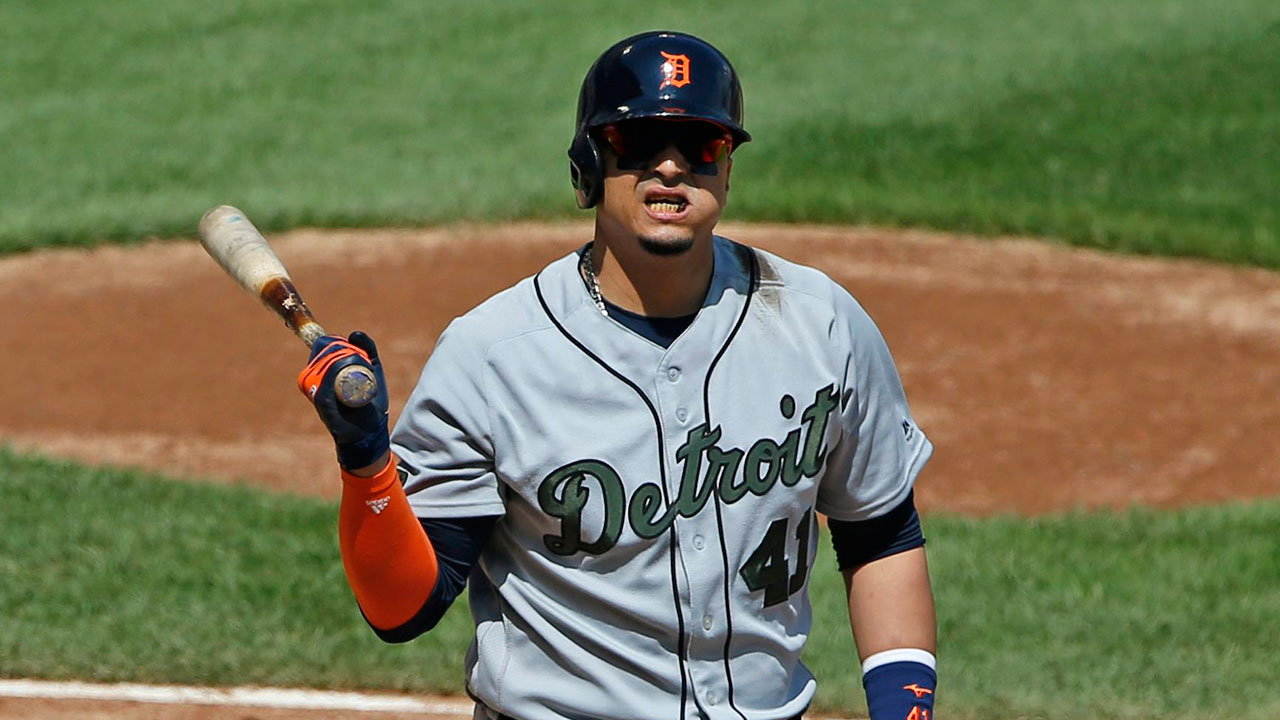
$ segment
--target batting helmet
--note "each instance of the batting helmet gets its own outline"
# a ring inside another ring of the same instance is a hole
[[[568,152],[573,185],[577,192],[579,208],[590,208],[598,202],[602,192],[603,164],[594,131],[603,126],[625,120],[641,118],[675,118],[704,120],[719,124],[732,134],[734,148],[752,138],[742,127],[742,95],[737,75],[727,58],[711,44],[689,34],[669,31],[652,31],[626,38],[606,50],[589,69],[580,90],[575,135]]]

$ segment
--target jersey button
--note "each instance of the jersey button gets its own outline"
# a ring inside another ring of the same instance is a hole
[[[713,628],[713,620],[712,615],[708,614],[703,616],[702,621],[702,625],[704,630],[709,631]]]
[[[671,383],[675,383],[679,381],[681,374],[680,369],[676,367],[672,367],[667,370],[667,378]]]
[[[676,418],[679,422],[684,423],[688,418],[688,413],[687,409],[683,408],[678,408],[675,413]]]
[[[704,536],[700,535],[695,535],[692,541],[693,545],[695,549],[700,551],[705,548],[705,541]]]

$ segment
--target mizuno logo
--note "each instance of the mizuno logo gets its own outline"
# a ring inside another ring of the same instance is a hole
[[[915,683],[903,687],[904,690],[909,690],[914,693],[916,698],[923,698],[924,695],[933,693],[932,689],[922,687]]]
[[[387,506],[390,500],[389,495],[388,497],[384,497],[373,500],[366,501],[366,505],[376,514],[380,514]]]

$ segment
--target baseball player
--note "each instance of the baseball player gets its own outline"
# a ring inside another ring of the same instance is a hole
[[[713,46],[686,33],[651,32],[624,39],[600,55],[583,82],[569,158],[579,205],[596,210],[592,241],[453,321],[440,338],[391,433],[387,432],[387,396],[355,411],[336,404],[331,388],[336,371],[353,362],[371,367],[385,388],[375,343],[362,333],[323,339],[298,381],[334,437],[343,480],[339,536],[345,571],[363,614],[379,638],[400,643],[431,629],[468,582],[475,635],[466,658],[466,689],[476,701],[475,719],[776,720],[801,717],[815,693],[815,679],[799,658],[812,624],[807,590],[818,539],[817,512],[826,515],[849,597],[849,611],[872,720],[930,720],[936,683],[934,607],[912,486],[933,448],[910,414],[895,365],[878,329],[852,296],[822,273],[713,234],[729,193],[733,151],[752,138],[743,127],[740,82],[728,60]]]

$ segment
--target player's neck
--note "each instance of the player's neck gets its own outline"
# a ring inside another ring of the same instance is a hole
[[[711,237],[700,239],[686,252],[676,255],[656,255],[642,248],[636,241],[626,242],[602,240],[598,233],[592,247],[594,269],[601,294],[605,300],[625,310],[653,317],[681,317],[696,313],[705,300],[713,269],[713,241]]]

